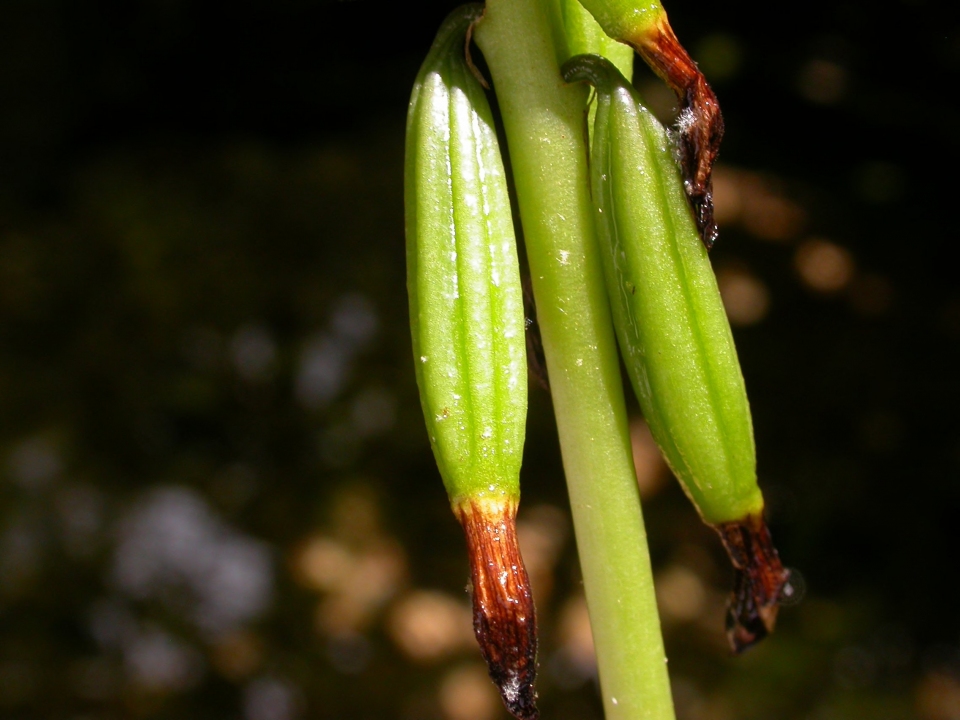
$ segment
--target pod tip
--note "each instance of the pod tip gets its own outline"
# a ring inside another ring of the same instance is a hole
[[[734,587],[727,610],[726,625],[728,638],[733,652],[739,654],[764,638],[774,629],[781,599],[789,579],[789,572],[782,565],[762,515],[748,515],[744,520],[720,524],[716,526],[735,569]]]
[[[528,577],[520,555],[515,523],[516,502],[467,501],[454,509],[465,532],[470,562],[473,600],[474,631],[491,677],[498,688],[507,710],[519,720],[536,720],[539,716],[536,704],[535,682],[537,667],[537,640],[535,611]]]

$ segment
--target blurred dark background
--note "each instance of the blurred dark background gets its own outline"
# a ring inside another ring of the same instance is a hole
[[[401,171],[405,107],[412,79],[450,2],[397,3],[282,0],[267,2],[1,0],[0,5],[0,718],[152,718],[497,720],[505,717],[471,640],[461,532],[448,509],[423,430],[409,349],[404,278]],[[765,3],[671,0],[671,24],[716,86],[728,127],[716,181],[721,236],[713,257],[738,343],[755,417],[760,469],[775,538],[786,563],[796,568],[803,601],[783,611],[776,635],[738,660],[728,657],[721,622],[731,574],[718,543],[668,477],[639,416],[632,427],[678,716],[682,720],[960,719],[960,622],[957,611],[960,487],[960,291],[955,266],[960,20],[953,1]],[[602,717],[549,397],[533,385],[520,526],[541,620],[541,701],[545,719]],[[669,118],[673,98],[640,67],[636,83],[655,110]]]

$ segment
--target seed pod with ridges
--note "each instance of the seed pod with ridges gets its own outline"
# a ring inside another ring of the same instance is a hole
[[[700,243],[666,131],[642,105],[632,87],[609,62],[597,56],[579,56],[563,67],[567,81],[587,80],[597,88],[598,103],[591,160],[591,183],[606,281],[618,338],[633,387],[653,434],[671,468],[706,522],[719,531],[738,572],[728,622],[731,643],[737,652],[763,637],[774,625],[777,605],[786,577],[762,519],[763,499],[757,483],[754,442],[749,406],[733,340],[706,249]]]
[[[527,402],[527,373],[522,293],[509,198],[491,113],[483,90],[465,61],[465,39],[469,26],[481,16],[481,6],[464,6],[450,15],[441,28],[415,82],[408,113],[405,182],[408,288],[416,374],[429,437],[453,510],[463,526],[470,555],[475,631],[490,672],[509,710],[518,718],[535,718],[536,627],[528,578],[519,554],[515,524]]]

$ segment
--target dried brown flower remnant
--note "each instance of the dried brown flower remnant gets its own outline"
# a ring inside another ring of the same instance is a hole
[[[466,536],[470,564],[473,595],[474,630],[491,677],[497,686],[507,709],[519,720],[534,720],[539,717],[534,686],[537,667],[537,641],[535,612],[527,574],[520,555],[516,531],[516,502],[511,500],[475,500],[466,501],[455,509]]]
[[[716,96],[697,66],[677,39],[664,13],[653,25],[627,40],[648,64],[675,92],[681,105],[678,123],[680,160],[686,193],[691,202],[701,239],[708,250],[712,247],[718,235],[713,206],[712,170],[724,131],[724,123]]]
[[[714,527],[720,535],[735,569],[734,587],[728,608],[726,624],[728,636],[733,652],[739,653],[761,640],[774,629],[780,602],[789,578],[789,573],[782,565],[765,522],[761,515],[751,515],[741,521],[720,524]]]

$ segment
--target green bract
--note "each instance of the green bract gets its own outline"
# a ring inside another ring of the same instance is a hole
[[[750,410],[731,332],[707,253],[699,238],[666,131],[640,103],[632,87],[608,61],[596,56],[578,56],[563,68],[567,81],[587,80],[596,87],[598,104],[591,155],[591,181],[605,276],[617,334],[634,389],[654,436],[668,462],[705,520],[713,525],[760,513],[764,503],[756,480],[755,453]]]
[[[481,85],[471,73],[464,56],[465,32],[482,12],[481,6],[466,6],[454,12],[443,25],[414,85],[408,113],[405,177],[405,191],[408,285],[414,356],[422,406],[431,444],[452,504],[485,498],[517,500],[527,401],[527,373],[522,296],[515,239],[505,177],[490,109]]]

